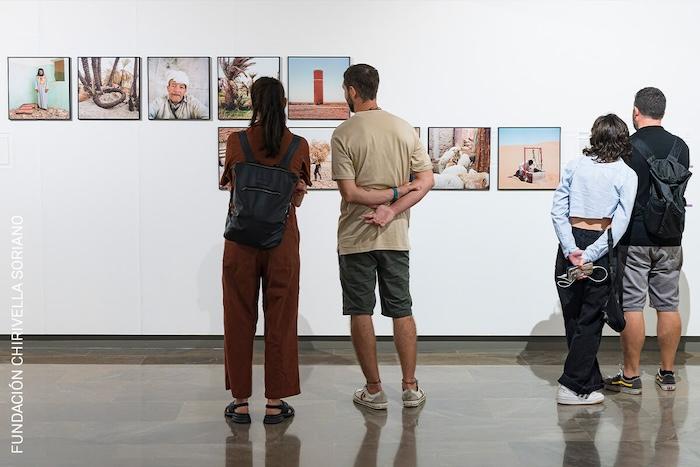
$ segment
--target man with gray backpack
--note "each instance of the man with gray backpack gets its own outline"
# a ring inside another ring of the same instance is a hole
[[[633,119],[636,132],[631,138],[633,150],[629,164],[638,175],[638,188],[634,211],[628,230],[620,242],[621,265],[623,277],[622,300],[627,325],[621,335],[624,360],[623,368],[615,377],[605,379],[605,389],[632,394],[642,394],[640,360],[645,338],[644,310],[648,293],[651,307],[656,309],[658,318],[657,331],[661,360],[655,379],[656,384],[664,391],[675,391],[674,361],[681,334],[681,321],[679,313],[679,279],[683,260],[682,239],[685,217],[685,189],[691,174],[689,170],[689,148],[682,139],[665,130],[661,125],[665,113],[666,98],[658,88],[648,87],[639,91],[635,96]]]

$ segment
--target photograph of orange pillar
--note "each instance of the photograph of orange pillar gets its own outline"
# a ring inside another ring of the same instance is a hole
[[[288,114],[291,120],[345,120],[349,118],[350,112],[348,104],[346,103],[342,86],[343,80],[343,74],[350,65],[350,57],[288,57],[288,95],[289,99]]]
[[[314,70],[314,105],[321,105],[324,103],[323,96],[323,70]]]

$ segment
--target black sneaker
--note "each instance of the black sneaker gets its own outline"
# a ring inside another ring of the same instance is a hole
[[[673,372],[667,373],[662,376],[660,368],[657,372],[655,379],[656,383],[662,390],[667,391],[675,391],[676,387],[676,381],[675,376]]]
[[[642,382],[639,376],[629,379],[625,377],[621,370],[616,376],[605,378],[604,381],[605,389],[611,391],[620,392],[628,394],[638,395],[642,393]]]

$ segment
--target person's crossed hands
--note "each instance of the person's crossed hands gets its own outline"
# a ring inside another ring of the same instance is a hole
[[[578,249],[577,249],[569,255],[567,259],[572,263],[572,265],[580,267],[580,266],[584,264],[583,257],[583,251]]]
[[[388,224],[394,219],[395,215],[394,211],[390,206],[384,205],[378,205],[374,211],[364,214],[361,217],[365,222],[367,224],[377,225],[381,227],[385,227]]]

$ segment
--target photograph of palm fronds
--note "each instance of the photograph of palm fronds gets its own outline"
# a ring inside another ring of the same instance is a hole
[[[250,94],[253,82],[260,77],[267,77],[280,78],[280,57],[218,57],[218,114],[220,120],[249,120],[252,115],[252,108]]]

